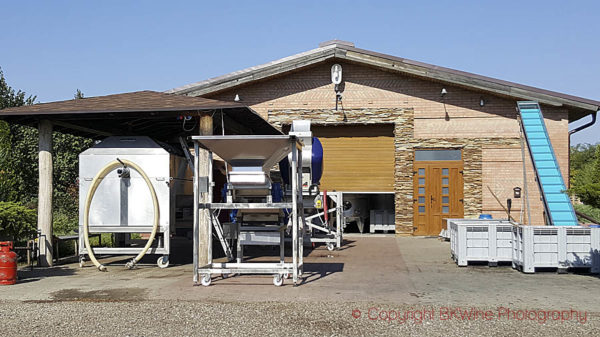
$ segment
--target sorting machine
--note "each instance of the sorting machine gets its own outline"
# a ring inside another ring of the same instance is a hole
[[[195,154],[199,154],[200,148],[208,150],[209,176],[200,176],[199,164],[199,156],[195,155],[194,170],[194,204],[198,205],[194,215],[194,282],[207,286],[211,284],[213,275],[254,274],[266,274],[273,275],[273,283],[277,286],[282,285],[284,279],[292,275],[294,284],[297,284],[302,273],[303,261],[303,242],[304,224],[302,194],[302,144],[295,135],[280,135],[276,136],[193,136]],[[243,248],[248,245],[267,245],[279,247],[279,258],[277,262],[248,262],[243,259]],[[213,190],[214,184],[212,170],[214,153],[227,163],[227,181],[223,202],[214,202]],[[289,193],[277,193],[278,189],[271,179],[269,170],[289,154],[290,184]],[[207,249],[208,264],[199,266],[200,244],[199,240],[200,226],[200,218],[202,211],[211,221],[207,229],[208,245],[202,249]],[[231,211],[235,221],[229,224],[228,232],[237,242],[237,255],[234,263],[229,243],[226,239],[218,215],[222,210]],[[219,240],[227,256],[228,262],[214,262],[212,248],[213,232]],[[286,235],[291,236],[291,261],[285,257]]]
[[[201,177],[198,169],[194,169],[195,185],[195,196],[198,200],[199,210],[194,217],[194,248],[195,266],[194,281],[209,286],[213,275],[250,274],[272,274],[274,284],[279,286],[287,276],[292,275],[295,284],[302,273],[303,245],[318,242],[326,244],[329,251],[341,246],[343,226],[342,194],[338,192],[319,191],[319,183],[322,173],[323,150],[319,140],[310,133],[310,121],[294,121],[288,136],[192,136],[196,153],[202,148],[209,151],[209,176]],[[273,246],[279,248],[279,261],[275,263],[252,263],[244,261],[244,246]],[[210,221],[208,237],[208,264],[200,267],[197,262],[199,251],[198,235],[201,212],[206,212]],[[214,202],[213,189],[215,185],[212,168],[214,154],[226,163],[226,182],[221,194],[221,202]],[[229,262],[213,263],[212,240],[214,235],[219,240]],[[273,181],[271,172],[278,163],[281,182]],[[286,262],[285,251],[286,245],[291,245],[292,263]],[[223,210],[229,214],[228,222],[221,221],[219,216]],[[205,202],[199,202],[202,196]],[[199,163],[192,165],[197,168]]]

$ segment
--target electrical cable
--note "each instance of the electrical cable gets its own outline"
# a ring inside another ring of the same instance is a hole
[[[184,116],[183,118],[183,122],[182,127],[183,131],[188,132],[194,131],[193,130],[197,127],[195,126],[199,123],[194,123],[192,127],[193,128],[187,129],[186,130],[185,125],[187,120],[187,116]]]

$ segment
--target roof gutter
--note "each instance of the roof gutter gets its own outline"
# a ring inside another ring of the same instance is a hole
[[[569,136],[570,136],[575,133],[587,128],[595,124],[598,113],[600,110],[597,110],[592,116],[592,120],[589,122],[574,129],[570,131],[569,132]]]
[[[589,127],[595,124],[597,117],[599,110],[600,112],[600,107],[593,115],[592,113],[592,119],[591,121],[572,130],[568,132],[568,145],[569,149],[568,154],[568,176],[570,178],[566,181],[569,183],[566,185],[570,188],[571,166],[570,164],[571,160],[571,150],[570,152],[571,144],[571,138],[572,134],[573,134]]]

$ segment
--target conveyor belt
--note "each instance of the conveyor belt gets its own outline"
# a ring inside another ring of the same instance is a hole
[[[577,218],[570,200],[568,196],[565,192],[566,188],[564,182],[552,145],[550,141],[539,104],[531,101],[519,101],[517,104],[521,119],[521,125],[529,151],[531,155],[535,173],[542,197],[546,214],[551,225],[560,226],[578,226]]]

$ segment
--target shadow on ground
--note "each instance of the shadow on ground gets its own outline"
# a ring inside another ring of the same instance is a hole
[[[33,268],[33,270],[29,268],[25,269],[18,270],[18,283],[28,283],[38,281],[45,278],[50,277],[70,276],[75,274],[76,272],[74,269],[66,266],[54,266],[56,267],[42,268]]]
[[[343,272],[344,267],[344,263],[334,263],[320,262],[318,263],[304,263],[303,276],[303,283],[306,284],[322,279],[335,273]]]

